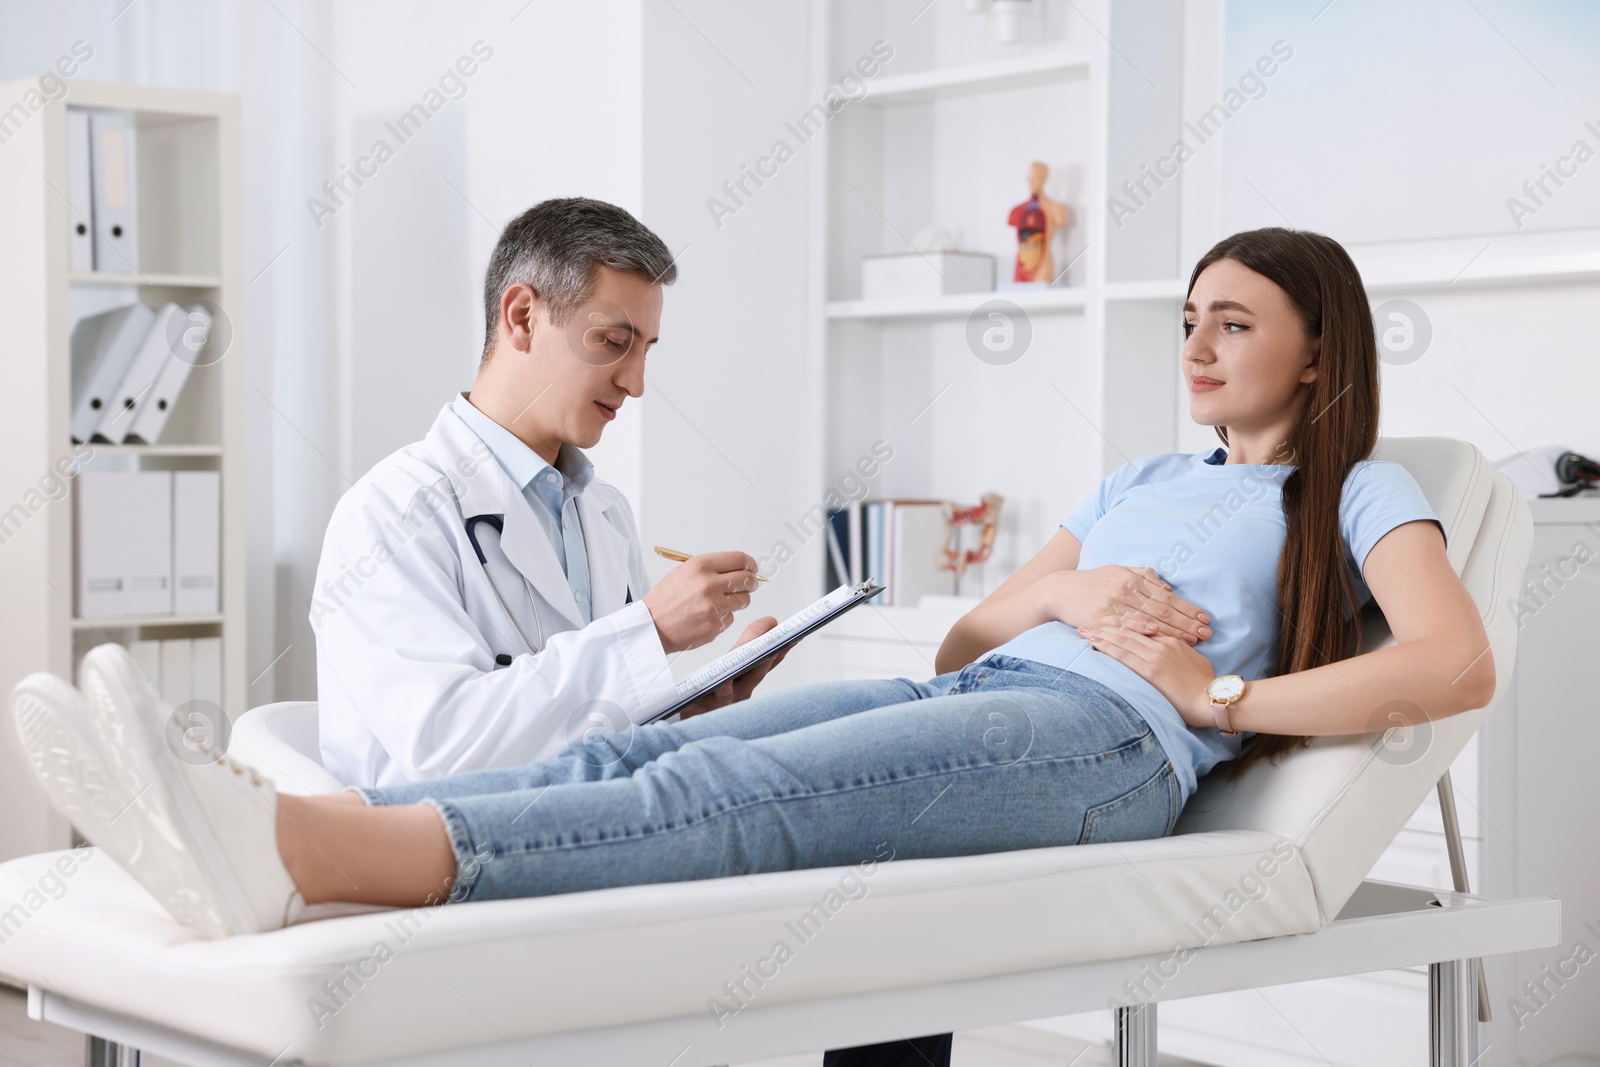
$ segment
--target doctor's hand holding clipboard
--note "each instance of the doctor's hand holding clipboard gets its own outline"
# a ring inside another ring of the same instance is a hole
[[[750,605],[752,592],[760,585],[756,559],[740,551],[720,551],[693,556],[657,549],[658,554],[682,561],[644,596],[665,652],[669,654],[705,645],[730,627],[734,613]],[[679,712],[684,719],[746,699],[787,653],[786,648],[769,657],[747,673],[720,686]],[[745,644],[779,625],[776,617],[765,616],[749,624],[734,647]]]

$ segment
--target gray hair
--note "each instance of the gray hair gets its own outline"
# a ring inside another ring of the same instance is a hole
[[[660,238],[624,209],[601,201],[577,197],[545,200],[531,208],[506,225],[491,256],[484,283],[485,324],[486,334],[482,358],[486,363],[495,340],[502,296],[511,285],[524,284],[532,288],[545,307],[551,323],[559,326],[592,295],[598,266],[645,276],[656,284],[671,285],[678,276],[673,258]]]

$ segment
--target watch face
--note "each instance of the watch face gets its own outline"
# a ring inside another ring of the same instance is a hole
[[[1237,699],[1242,695],[1244,688],[1244,680],[1238,675],[1226,675],[1214,678],[1207,688],[1208,694],[1215,700],[1222,702],[1229,702]]]

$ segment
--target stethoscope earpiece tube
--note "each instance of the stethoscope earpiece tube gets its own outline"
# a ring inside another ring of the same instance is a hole
[[[476,526],[480,523],[487,523],[503,538],[503,520],[498,516],[486,514],[474,516],[465,520],[465,532],[496,597],[511,623],[530,651],[536,654],[540,651],[543,641],[542,618],[533,588],[524,574],[523,579],[534,614],[539,636],[538,646],[528,638],[488,566],[486,555],[477,537]]]

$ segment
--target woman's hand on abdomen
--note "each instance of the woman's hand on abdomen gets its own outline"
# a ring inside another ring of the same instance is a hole
[[[1176,594],[1153,568],[1110,564],[1086,570],[1060,570],[1040,580],[1051,587],[1044,593],[1056,619],[1072,627],[1114,624],[1149,634],[1160,634],[1183,639],[1192,646],[1212,636],[1209,614]]]

